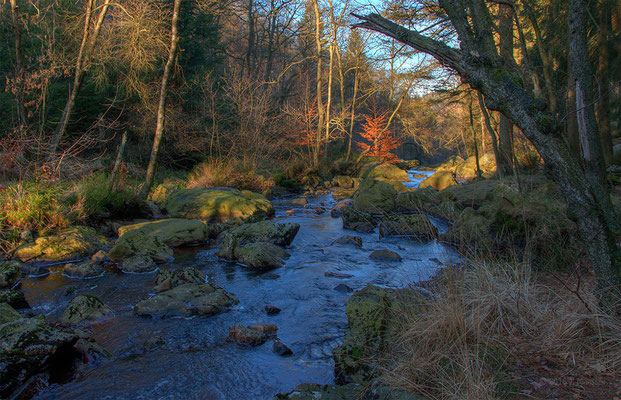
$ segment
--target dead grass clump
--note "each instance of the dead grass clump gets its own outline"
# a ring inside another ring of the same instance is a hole
[[[436,297],[426,300],[424,307],[399,307],[400,311],[394,318],[396,337],[383,363],[384,379],[393,386],[420,393],[434,399],[556,398],[568,398],[587,393],[586,398],[598,398],[597,391],[607,389],[603,396],[613,396],[621,365],[621,323],[619,319],[601,313],[587,288],[580,289],[579,296],[557,285],[551,285],[534,278],[527,264],[476,262],[473,266],[459,270],[446,270],[438,282]]]
[[[232,160],[210,160],[202,163],[195,167],[193,171],[189,174],[187,188],[208,187],[229,187],[250,190],[258,192],[264,192],[274,185],[273,181],[258,174],[253,166],[248,165]]]

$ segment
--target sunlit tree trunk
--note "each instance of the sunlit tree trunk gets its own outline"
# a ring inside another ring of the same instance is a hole
[[[348,142],[347,149],[346,160],[349,160],[351,156],[353,138],[353,134],[355,122],[356,104],[358,92],[359,82],[359,68],[360,67],[356,66],[354,72],[354,84],[352,100],[351,107],[350,124],[348,134]]]
[[[316,87],[317,111],[318,118],[316,132],[315,150],[313,154],[313,162],[316,167],[319,163],[319,156],[322,138],[322,133],[324,126],[324,109],[322,93],[322,44],[321,40],[322,32],[322,26],[321,17],[319,9],[318,0],[313,0],[313,8],[315,19],[315,39],[317,62],[316,66],[317,68]]]
[[[486,127],[491,139],[492,147],[496,163],[497,170],[497,174],[500,179],[503,176],[502,171],[498,168],[500,157],[498,148],[497,137],[496,133],[492,126],[488,110],[484,102],[483,95],[479,92],[477,92],[478,98],[479,103]]]
[[[181,0],[175,0],[174,2],[171,29],[171,40],[168,57],[164,70],[161,84],[159,100],[155,133],[144,185],[141,192],[142,198],[147,198],[153,183],[156,167],[158,154],[159,152],[165,124],[166,100],[168,88],[168,81],[171,75],[173,68],[179,39],[178,30],[178,26],[179,12],[181,4]]]
[[[52,158],[55,154],[59,144],[66,131],[70,119],[79,93],[81,89],[87,68],[107,13],[112,0],[104,0],[103,4],[100,8],[99,14],[91,33],[91,23],[92,13],[94,12],[95,0],[88,0],[85,15],[85,20],[82,39],[75,65],[74,78],[74,82],[68,99],[64,109],[58,126],[53,136],[49,150],[49,157]]]

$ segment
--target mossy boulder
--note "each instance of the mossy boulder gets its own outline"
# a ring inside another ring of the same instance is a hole
[[[246,224],[233,228],[225,232],[222,236],[222,241],[220,249],[218,251],[218,256],[231,259],[235,258],[235,250],[249,243],[262,242],[267,242],[279,246],[289,246],[299,231],[300,225],[296,223],[279,223],[272,221],[262,221],[260,222]]]
[[[219,288],[208,283],[202,284],[196,284],[188,283],[176,287],[158,294],[146,300],[139,302],[134,309],[134,313],[141,316],[158,317],[164,318],[168,317],[197,315],[200,316],[209,316],[224,312],[239,302],[235,296]]]
[[[160,204],[165,202],[169,194],[175,191],[186,187],[186,182],[180,179],[168,179],[162,183],[155,186],[151,191],[149,195],[149,200],[157,204]]]
[[[429,177],[425,179],[419,184],[419,188],[421,189],[429,187],[433,187],[437,190],[441,190],[445,189],[450,186],[457,184],[452,172],[447,170],[437,170],[434,174]]]
[[[30,307],[26,300],[25,296],[23,292],[15,289],[0,289],[0,303],[5,303],[16,309],[30,308]]]
[[[11,288],[18,282],[22,275],[21,269],[22,263],[15,261],[0,261],[0,289],[7,288]]]
[[[109,251],[107,255],[110,260],[114,262],[119,262],[123,260],[137,255],[146,256],[158,261],[165,261],[169,259],[173,256],[173,250],[167,245],[157,236],[151,235],[140,229],[134,229],[126,232],[117,240]]]
[[[209,239],[210,231],[209,226],[204,221],[193,219],[172,218],[153,221],[143,222],[135,224],[122,226],[117,230],[120,237],[131,231],[140,231],[147,235],[158,237],[162,242],[171,247],[175,247],[203,242]]]
[[[195,188],[177,190],[169,194],[166,200],[160,207],[170,216],[177,218],[200,219],[212,222],[225,222],[234,218],[247,219],[254,217],[268,217],[273,215],[275,211],[270,201],[260,194],[245,190],[240,190],[228,188]]]
[[[281,247],[269,242],[252,242],[254,243],[249,243],[235,249],[234,254],[237,261],[255,270],[264,271],[280,267],[285,264],[285,258],[290,255]]]
[[[72,258],[78,258],[83,257],[100,249],[108,245],[108,240],[92,228],[81,226],[74,226],[63,230],[54,235],[38,237],[34,243],[29,243],[20,247],[15,251],[15,255],[21,260],[25,262],[36,261],[55,261]]]
[[[367,213],[358,211],[352,208],[346,208],[343,212],[341,217],[343,225],[343,229],[353,230],[357,232],[367,233],[373,232],[378,222],[379,218],[372,214]]]
[[[436,198],[440,202],[446,199],[452,201],[463,207],[470,207],[477,208],[493,200],[495,196],[501,196],[511,190],[507,187],[501,185],[501,182],[494,180],[481,180],[479,181],[451,186],[437,193]]]
[[[92,295],[81,295],[72,299],[60,317],[60,321],[64,323],[71,323],[76,324],[84,322],[92,322],[101,321],[110,317],[113,315],[113,311],[97,297]]]
[[[13,321],[17,319],[22,318],[21,314],[15,310],[12,306],[7,303],[0,303],[0,325],[4,324],[5,323]]]
[[[436,204],[437,200],[436,198],[438,191],[432,187],[428,187],[424,188],[419,188],[415,190],[404,192],[398,194],[395,201],[398,210],[401,211],[416,212],[427,211],[431,206]]]
[[[353,196],[353,208],[357,211],[372,214],[381,214],[396,210],[396,205],[395,200],[399,192],[403,192],[407,190],[401,183],[389,182],[383,180],[371,179],[365,179],[361,183],[359,188]]]
[[[353,207],[353,199],[347,198],[338,201],[332,208],[330,213],[333,218],[337,218],[341,216],[346,209]]]
[[[414,240],[423,241],[434,240],[438,235],[438,229],[434,226],[426,215],[422,214],[397,214],[395,215],[390,215],[383,218],[379,227],[380,238],[390,236],[403,236]]]
[[[145,273],[154,272],[158,268],[155,262],[150,256],[146,255],[139,254],[125,259],[121,262],[121,270],[126,273]]]
[[[393,164],[389,163],[382,163],[380,164],[371,164],[365,167],[360,174],[360,178],[367,178],[382,179],[394,181],[408,181],[409,177],[406,171]]]
[[[355,179],[349,176],[340,175],[333,178],[333,179],[331,183],[333,187],[338,187],[344,189],[351,189],[355,187],[359,182]]]
[[[166,269],[160,269],[156,275],[155,280],[155,288],[156,292],[162,292],[187,283],[200,284],[205,283],[205,275],[195,268],[185,268],[173,271]]]
[[[63,269],[63,275],[72,278],[76,278],[80,279],[91,278],[99,276],[103,274],[102,268],[88,263],[75,263],[71,264],[66,264]]]

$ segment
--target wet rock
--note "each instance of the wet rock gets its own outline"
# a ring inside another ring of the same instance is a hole
[[[188,283],[160,293],[146,300],[139,302],[134,309],[134,313],[138,315],[164,318],[168,317],[197,315],[204,316],[209,316],[224,312],[239,302],[235,296],[213,285],[206,283],[201,285]]]
[[[18,290],[14,289],[0,289],[0,303],[6,303],[12,307],[18,309],[30,308],[30,307],[25,298],[24,293]]]
[[[280,313],[281,311],[281,309],[275,306],[271,305],[266,305],[264,308],[265,312],[269,315],[275,315]]]
[[[9,304],[5,303],[0,303],[0,325],[4,324],[5,323],[13,321],[17,319],[22,318],[20,314],[12,307]]]
[[[382,219],[379,229],[380,238],[390,236],[404,236],[414,240],[423,241],[432,240],[438,236],[438,229],[434,226],[426,215],[420,214],[398,215],[388,216]]]
[[[63,269],[63,275],[72,278],[90,278],[94,277],[99,276],[103,273],[102,269],[92,265],[88,263],[80,263],[76,264],[66,264]]]
[[[403,192],[407,190],[402,184],[374,179],[365,179],[361,183],[359,188],[353,197],[353,208],[357,211],[372,214],[381,214],[396,210],[396,205],[395,200],[399,192]]]
[[[490,180],[483,180],[470,183],[451,186],[437,193],[438,200],[450,200],[463,208],[470,207],[477,209],[487,203],[494,200],[494,196],[501,196],[510,189],[501,185],[500,181]]]
[[[113,315],[113,311],[101,301],[98,297],[91,295],[81,295],[72,299],[64,311],[60,319],[61,322],[66,323],[72,323],[77,324],[83,322],[94,322],[106,319]]]
[[[121,226],[118,231],[120,237],[131,231],[140,231],[149,236],[155,236],[162,242],[170,247],[174,247],[203,242],[209,239],[209,228],[207,224],[201,220],[191,219],[171,218],[161,220],[145,222],[129,225]]]
[[[325,213],[326,212],[326,208],[321,206],[314,208],[314,212],[318,215],[321,215]]]
[[[438,191],[430,186],[431,187],[421,188],[411,191],[399,193],[396,198],[396,203],[398,210],[403,211],[420,212],[427,211],[429,207],[437,203],[436,198]]]
[[[248,324],[247,328],[259,331],[269,336],[270,337],[276,335],[278,329],[277,325],[270,323],[257,323],[249,325]]]
[[[352,383],[344,385],[323,385],[312,383],[307,383],[299,385],[290,393],[276,395],[272,400],[372,400],[426,400],[423,397],[378,383],[366,384],[363,385]]]
[[[430,186],[438,190],[442,190],[448,187],[454,185],[458,185],[453,175],[453,172],[444,170],[439,170],[429,177],[424,180],[419,184],[419,188],[422,189]]]
[[[20,268],[22,275],[27,276],[33,276],[38,277],[47,275],[51,272],[46,268],[41,266],[39,266],[28,264],[22,264],[21,263]]]
[[[16,261],[0,261],[0,288],[11,288],[21,279],[22,273],[21,268],[22,264]]]
[[[324,276],[328,277],[332,277],[341,279],[345,279],[349,278],[354,277],[354,275],[341,272],[333,271],[328,271],[324,273]]]
[[[362,238],[358,236],[346,235],[343,236],[335,240],[334,243],[346,245],[349,244],[353,245],[357,247],[362,247]]]
[[[162,292],[187,283],[200,284],[205,283],[205,276],[195,268],[184,268],[184,269],[172,271],[165,269],[159,269],[155,278],[155,286],[154,288],[156,292]]]
[[[55,261],[72,258],[78,258],[83,257],[107,245],[108,243],[107,239],[92,228],[81,226],[75,226],[60,231],[57,235],[44,236],[37,238],[34,243],[29,243],[21,246],[15,251],[15,255],[21,260],[25,262],[34,261]]]
[[[368,233],[373,232],[376,226],[377,226],[378,218],[371,214],[366,213],[357,211],[352,208],[349,208],[344,211],[342,215],[343,229],[347,229],[357,231],[355,232]]]
[[[234,255],[238,262],[260,271],[264,271],[280,267],[285,264],[285,258],[290,255],[281,247],[268,242],[254,242],[235,249]]]
[[[353,196],[357,190],[357,188],[346,189],[340,188],[335,188],[332,193],[332,196],[334,200],[338,201],[346,199],[353,197]]]
[[[217,255],[224,258],[235,259],[235,249],[249,243],[262,242],[267,242],[279,246],[289,246],[299,231],[300,225],[296,223],[277,223],[273,221],[263,221],[261,222],[246,224],[231,229],[225,232],[222,236],[222,243]]]
[[[108,253],[108,258],[114,262],[119,262],[125,259],[135,256],[147,256],[158,261],[165,261],[169,259],[173,256],[173,252],[171,248],[162,241],[159,237],[150,235],[141,230],[133,230],[127,232],[118,239]]]
[[[264,344],[268,339],[268,335],[263,332],[240,325],[234,325],[229,328],[229,334],[226,339],[227,342],[237,343],[239,344],[251,346],[258,346]]]
[[[394,181],[408,181],[409,179],[407,172],[393,164],[387,163],[380,164],[372,164],[363,169],[360,175],[361,178],[379,178]]]
[[[380,249],[382,250],[377,250],[372,252],[369,257],[370,258],[375,260],[384,261],[391,261],[395,262],[402,261],[402,257],[397,253],[386,249]]]
[[[353,199],[347,198],[336,202],[338,203],[334,205],[331,210],[331,215],[334,219],[335,218],[342,216],[345,210],[352,207],[353,205]]]
[[[144,255],[136,255],[129,258],[125,259],[121,262],[121,270],[126,273],[143,273],[152,272],[156,270],[157,266],[151,257]]]
[[[98,264],[102,264],[108,261],[109,261],[107,255],[105,251],[99,250],[90,258],[91,262]]]
[[[160,207],[172,217],[179,218],[200,219],[212,222],[224,222],[236,218],[247,219],[251,217],[268,217],[274,215],[274,209],[272,205],[263,195],[245,190],[241,191],[229,188],[194,188],[192,189],[179,189],[169,194],[166,200]]]
[[[284,356],[288,356],[293,354],[293,351],[279,339],[275,339],[273,343],[273,352],[279,355]]]
[[[332,179],[331,186],[345,189],[349,189],[354,188],[356,184],[356,180],[353,178],[349,176],[340,175],[338,176],[337,176]]]
[[[353,292],[353,289],[347,285],[345,284],[340,284],[335,287],[334,288],[335,291],[342,293],[348,293]]]
[[[305,206],[308,204],[308,200],[304,197],[299,197],[292,200],[291,199],[291,204],[301,206]]]

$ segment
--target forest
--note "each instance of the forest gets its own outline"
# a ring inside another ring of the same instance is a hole
[[[607,0],[2,0],[0,11],[0,399],[138,398],[391,400],[484,399],[621,399],[621,2]]]

